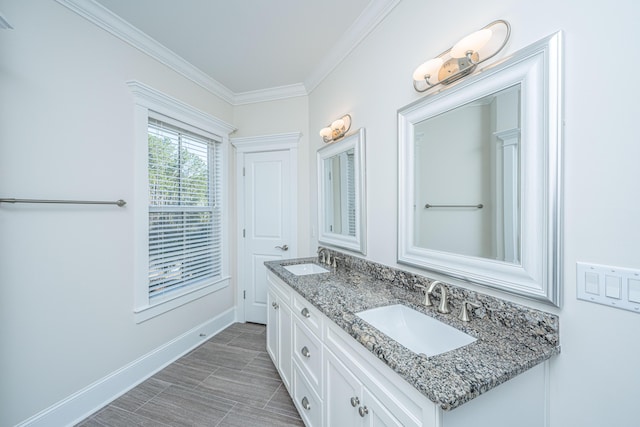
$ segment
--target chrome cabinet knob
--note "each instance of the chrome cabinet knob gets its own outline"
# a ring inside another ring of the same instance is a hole
[[[307,396],[303,397],[301,401],[302,407],[306,410],[310,410],[311,408],[311,406],[309,402]]]
[[[358,411],[361,417],[365,417],[369,412],[368,408],[366,406],[362,407],[363,406],[359,407]]]
[[[311,315],[309,310],[306,307],[301,310],[302,317],[303,315],[305,318],[309,318]]]
[[[354,407],[358,406],[360,402],[358,397],[356,396],[352,397],[351,396],[350,402],[353,407]]]
[[[301,353],[304,357],[309,358],[310,358],[311,355],[309,349],[305,346],[301,349]]]

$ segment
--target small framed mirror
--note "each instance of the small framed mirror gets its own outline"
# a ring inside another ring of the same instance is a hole
[[[365,170],[365,129],[361,129],[337,142],[317,150],[319,242],[323,244],[339,247],[366,254],[366,233]]]
[[[481,70],[448,88],[405,107],[399,111],[399,238],[398,261],[485,286],[491,287],[559,306],[561,270],[561,93],[561,33],[557,33],[518,52],[495,66]]]

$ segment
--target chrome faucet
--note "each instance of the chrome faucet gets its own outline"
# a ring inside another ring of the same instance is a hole
[[[451,312],[448,306],[448,293],[446,288],[444,284],[440,281],[435,281],[430,284],[429,288],[425,291],[425,305],[429,306],[432,305],[430,299],[430,295],[434,292],[436,287],[440,287],[440,304],[437,311],[444,314]]]
[[[319,248],[317,252],[319,256],[321,253],[322,255],[320,262],[324,264],[329,265],[331,264],[331,255],[326,248]]]

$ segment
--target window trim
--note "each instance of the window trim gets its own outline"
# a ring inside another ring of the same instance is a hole
[[[229,266],[229,236],[228,231],[229,215],[229,135],[236,129],[225,122],[137,81],[127,81],[134,98],[134,202],[127,204],[134,209],[134,316],[137,324],[224,288],[230,285]],[[149,218],[148,173],[148,118],[156,113],[183,124],[186,130],[196,128],[214,135],[221,140],[222,169],[220,172],[223,182],[221,186],[222,214],[222,277],[214,282],[198,287],[188,288],[185,292],[150,304],[148,288],[148,268],[149,264],[148,245]]]

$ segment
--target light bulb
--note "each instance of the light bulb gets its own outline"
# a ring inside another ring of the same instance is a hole
[[[443,58],[437,57],[425,62],[421,65],[414,71],[413,76],[414,81],[425,81],[425,76],[429,75],[430,76],[428,80],[429,84],[434,84],[438,82],[438,72],[441,67],[443,63]]]
[[[450,49],[450,55],[455,58],[464,58],[467,54],[468,51],[477,52],[491,39],[493,32],[489,29],[483,29],[470,34],[459,41]]]
[[[338,119],[331,123],[331,129],[335,131],[336,130],[342,130],[344,127],[345,123],[343,119]]]
[[[322,129],[321,130],[319,133],[321,137],[328,139],[332,138],[332,130],[330,127],[326,127]]]

